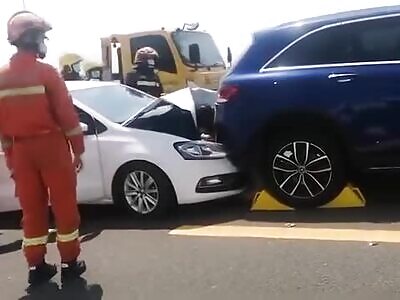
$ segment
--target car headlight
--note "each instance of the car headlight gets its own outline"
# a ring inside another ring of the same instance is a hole
[[[179,142],[174,144],[175,149],[178,151],[185,160],[202,160],[221,159],[226,157],[226,153],[222,145],[217,143],[210,142],[204,141],[191,141],[187,142]]]

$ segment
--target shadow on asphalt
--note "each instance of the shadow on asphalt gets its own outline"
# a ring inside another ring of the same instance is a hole
[[[85,279],[81,278],[72,282],[67,285],[60,286],[54,282],[49,282],[35,288],[27,290],[27,295],[18,300],[44,300],[46,299],[51,300],[55,299],[70,300],[98,300],[102,299],[103,295],[103,291],[102,287],[98,284],[88,284]]]
[[[398,185],[398,178],[387,178],[380,176],[367,179],[359,186],[367,200],[368,206],[363,209],[324,209],[301,211],[275,212],[250,212],[251,199],[241,197],[226,199],[209,203],[186,206],[182,206],[165,218],[156,220],[147,220],[134,217],[116,207],[108,205],[81,205],[80,209],[82,218],[81,233],[82,242],[87,242],[101,235],[103,230],[128,230],[132,229],[143,230],[170,230],[183,225],[199,225],[203,226],[229,222],[240,220],[256,222],[281,223],[356,223],[360,222],[373,223],[391,223],[400,222],[400,185]],[[21,212],[0,213],[0,230],[15,229],[20,229]],[[18,240],[5,245],[0,245],[0,254],[8,253],[19,250],[22,242]],[[49,241],[54,242],[56,237],[52,237]]]
[[[80,208],[82,222],[80,230],[82,244],[96,238],[101,234],[103,230],[170,230],[185,224],[208,225],[236,220],[241,218],[246,211],[246,204],[240,199],[235,198],[233,199],[225,199],[213,202],[181,207],[174,211],[169,215],[161,219],[145,220],[141,218],[136,218],[122,210],[116,207],[109,205],[81,205]],[[19,210],[18,212],[0,213],[0,230],[21,230],[20,222],[22,214]],[[0,255],[21,250],[22,238],[5,244],[0,239]],[[54,232],[49,235],[48,243],[52,243],[56,242],[56,236]]]
[[[10,243],[3,245],[0,244],[0,255],[13,252],[18,251],[21,249],[22,244],[22,240],[20,239],[15,241],[14,241]]]

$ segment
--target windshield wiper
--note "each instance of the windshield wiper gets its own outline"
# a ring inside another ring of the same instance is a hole
[[[217,62],[213,64],[212,67],[221,67],[225,65],[225,64],[221,62]]]
[[[190,67],[194,68],[198,67],[196,68],[206,68],[217,67],[221,67],[225,66],[225,64],[221,62],[217,62],[211,65],[201,64],[202,63],[198,64],[193,64],[189,63]]]
[[[189,66],[193,68],[201,68],[208,67],[206,65],[199,63],[198,64],[188,63]]]

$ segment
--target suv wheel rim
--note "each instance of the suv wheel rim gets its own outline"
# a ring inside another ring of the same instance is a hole
[[[157,185],[155,181],[151,175],[143,171],[132,171],[127,177],[124,184],[124,191],[126,200],[130,207],[135,211],[140,214],[146,214],[150,213],[157,207],[159,200],[159,190]]]
[[[281,148],[275,156],[273,162],[273,175],[275,182],[281,191],[293,198],[302,199],[314,198],[324,192],[330,184],[332,177],[332,167],[331,162],[327,154],[319,147],[312,143],[303,141],[295,141]]]

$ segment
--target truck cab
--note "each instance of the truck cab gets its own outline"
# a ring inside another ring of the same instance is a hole
[[[158,52],[159,56],[158,74],[163,85],[165,93],[169,93],[186,87],[193,83],[200,87],[214,90],[218,89],[220,80],[226,71],[226,65],[213,39],[209,33],[193,30],[178,29],[174,31],[168,31],[162,30],[144,32],[129,34],[117,34],[101,39],[103,68],[103,80],[117,80],[124,84],[127,73],[132,70],[136,51],[143,47],[152,47]]]

